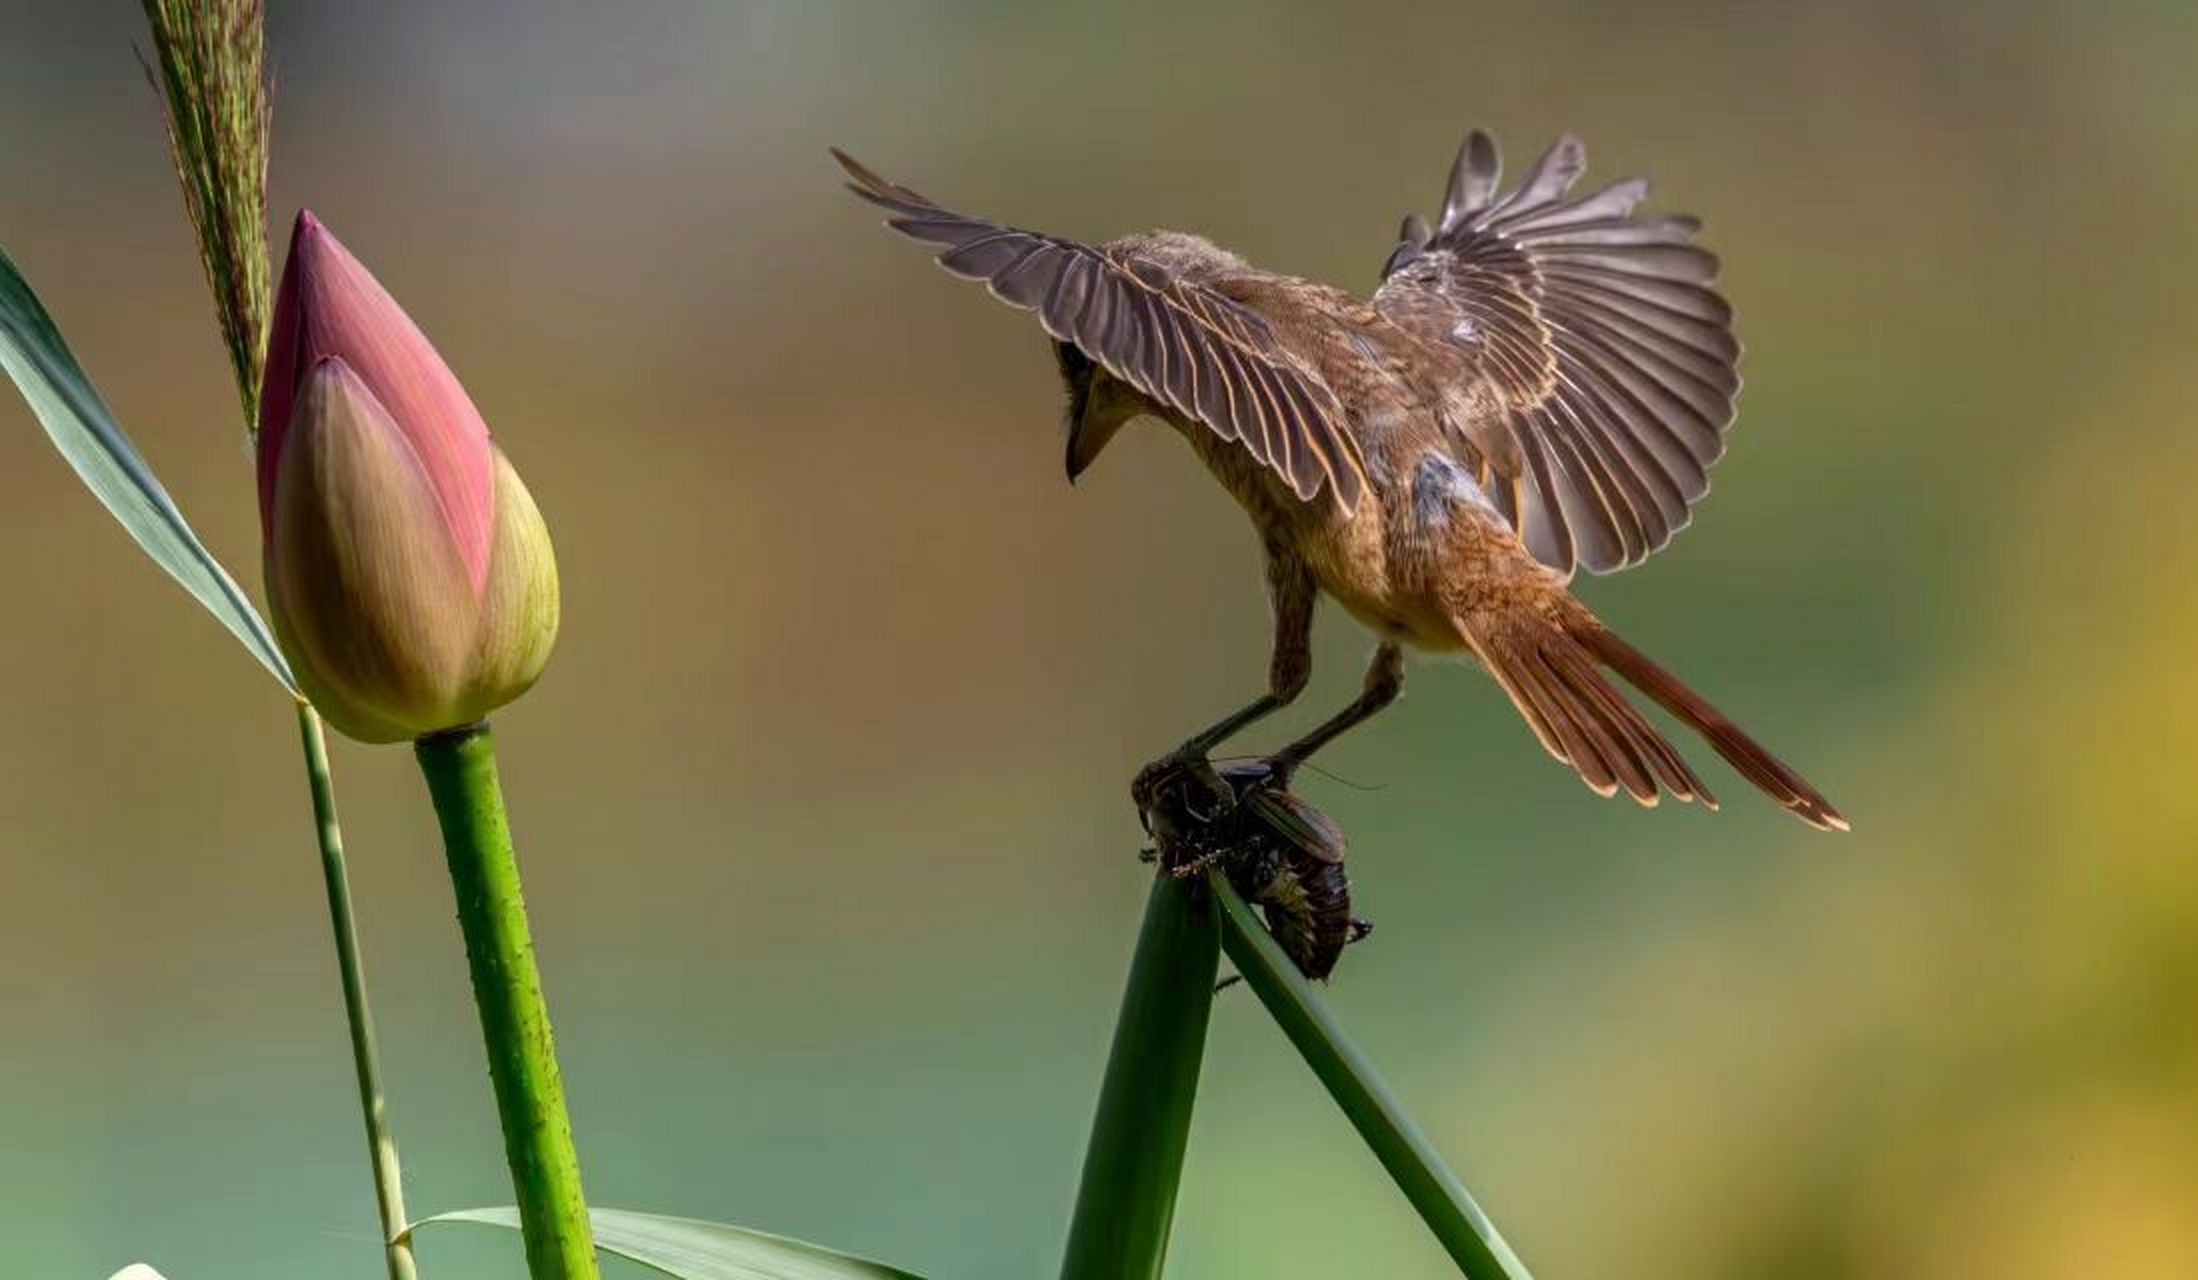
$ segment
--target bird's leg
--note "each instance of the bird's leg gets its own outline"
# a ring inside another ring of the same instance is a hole
[[[1173,779],[1182,778],[1193,788],[1185,808],[1190,816],[1207,822],[1234,807],[1235,790],[1215,773],[1207,758],[1214,747],[1256,721],[1289,704],[1302,692],[1310,676],[1312,621],[1318,586],[1310,569],[1302,560],[1273,544],[1268,545],[1267,582],[1276,622],[1268,691],[1239,710],[1192,736],[1174,751],[1141,769],[1131,791],[1141,810],[1151,811]]]
[[[1260,785],[1286,789],[1297,767],[1332,740],[1389,706],[1401,693],[1403,682],[1403,654],[1400,646],[1392,641],[1384,641],[1377,649],[1366,673],[1361,694],[1342,710],[1269,758],[1269,773]]]

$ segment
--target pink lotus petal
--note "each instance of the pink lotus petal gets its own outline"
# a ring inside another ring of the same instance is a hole
[[[387,411],[416,453],[477,596],[485,589],[493,534],[495,479],[493,452],[486,424],[460,383],[412,320],[357,259],[309,212],[299,213],[276,302],[261,401],[257,466],[264,534],[269,536],[278,465],[302,377],[324,358],[340,358]]]

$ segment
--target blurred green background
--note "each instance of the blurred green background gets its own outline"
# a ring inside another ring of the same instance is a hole
[[[1400,214],[1430,207],[1464,128],[1494,127],[1516,168],[1562,129],[1589,139],[1593,179],[1651,173],[1661,206],[1705,214],[1749,343],[1742,418],[1699,524],[1645,569],[1583,586],[1590,603],[1818,780],[1856,822],[1850,838],[1811,834],[1716,767],[1724,813],[1599,802],[1543,755],[1485,678],[1423,661],[1399,710],[1328,754],[1307,789],[1349,828],[1361,905],[1381,930],[1343,964],[1334,1003],[1541,1277],[2184,1277],[2198,1273],[2198,803],[2184,759],[2198,725],[2193,448],[2198,9],[2178,3],[1278,5],[273,3],[276,223],[309,202],[408,304],[467,382],[552,520],[568,590],[563,650],[543,686],[498,725],[592,1199],[803,1234],[951,1279],[1024,1280],[1053,1270],[1145,881],[1124,783],[1135,765],[1258,687],[1267,627],[1250,527],[1162,430],[1129,432],[1075,493],[1060,482],[1056,375],[1034,325],[937,272],[837,188],[828,143],[955,204],[1084,237],[1164,224],[1205,232],[1267,266],[1368,288]],[[290,716],[261,673],[110,526],[9,395],[0,404],[0,715],[0,1230],[10,1275],[95,1278],[140,1257],[180,1280],[377,1276],[370,1198]],[[249,464],[126,3],[7,0],[0,36],[0,232],[181,502],[243,580],[258,580]],[[1236,991],[1218,1009],[1173,1259],[1183,1277],[1438,1277],[1445,1263],[1253,1001]],[[408,752],[339,747],[336,764],[414,1210],[508,1200],[447,883]],[[422,1241],[430,1280],[520,1275],[515,1240],[463,1231]],[[1314,692],[1264,743],[1348,696],[1368,640],[1328,617]]]

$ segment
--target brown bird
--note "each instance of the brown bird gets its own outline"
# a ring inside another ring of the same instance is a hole
[[[1833,804],[1693,691],[1614,633],[1567,591],[1575,568],[1616,572],[1663,548],[1706,492],[1740,386],[1730,307],[1713,289],[1718,260],[1694,243],[1695,218],[1635,213],[1648,185],[1636,178],[1573,197],[1585,156],[1578,139],[1562,137],[1510,191],[1500,191],[1496,143],[1474,130],[1453,163],[1436,224],[1409,216],[1370,301],[1327,285],[1266,272],[1199,236],[1159,230],[1087,245],[953,212],[833,151],[857,195],[887,211],[889,227],[944,248],[937,261],[1041,319],[1067,387],[1067,472],[1075,480],[1127,420],[1150,415],[1174,427],[1260,530],[1276,624],[1268,691],[1154,764],[1211,775],[1203,761],[1222,740],[1296,699],[1308,680],[1314,601],[1324,591],[1381,638],[1357,699],[1271,758],[1274,786],[1322,746],[1388,705],[1401,693],[1404,647],[1472,654],[1494,677],[1545,748],[1601,794],[1716,802],[1685,759],[1602,675],[1610,669],[1697,731],[1749,781],[1812,826],[1846,829]]]

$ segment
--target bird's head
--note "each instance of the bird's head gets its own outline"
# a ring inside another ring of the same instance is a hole
[[[1154,410],[1152,404],[1072,343],[1055,341],[1054,350],[1067,395],[1065,419],[1067,437],[1066,470],[1072,483],[1087,469],[1126,421]],[[1102,245],[1100,251],[1117,263],[1129,263],[1137,274],[1195,283],[1249,269],[1244,259],[1201,236],[1183,232],[1156,230],[1119,237]]]
[[[1110,254],[1125,260],[1138,260],[1154,264],[1171,278],[1200,282],[1215,276],[1246,271],[1250,265],[1244,258],[1199,235],[1171,230],[1157,230],[1120,237],[1104,246]]]

